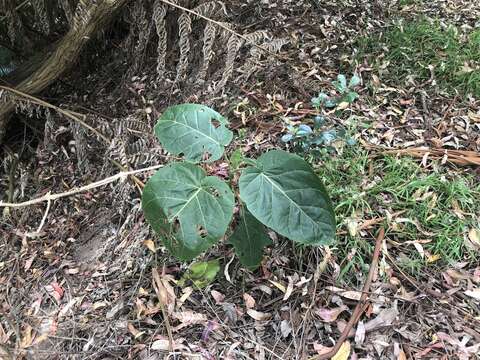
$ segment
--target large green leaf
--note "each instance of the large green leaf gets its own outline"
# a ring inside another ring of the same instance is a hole
[[[248,210],[244,209],[240,216],[239,222],[234,232],[227,242],[232,244],[238,257],[243,265],[252,270],[256,269],[262,260],[264,247],[271,244],[272,242],[268,236],[265,228]]]
[[[197,162],[204,160],[209,161],[214,161],[219,159],[223,155],[224,147],[230,143],[234,134],[226,128],[228,121],[218,113],[206,106],[197,104],[183,104],[174,106],[168,108],[159,119],[155,127],[155,133],[164,148],[171,153],[177,155],[183,154],[186,160]]]
[[[301,157],[279,150],[272,150],[259,157],[255,166],[246,168],[243,172],[239,180],[240,195],[250,212],[260,221],[280,234],[296,242],[313,245],[322,245],[331,243],[335,237],[335,216],[329,197],[322,183],[307,163]]]
[[[216,177],[206,175],[205,171],[196,165],[186,162],[171,164],[158,170],[148,181],[142,195],[142,207],[147,220],[153,228],[161,237],[166,246],[174,255],[183,260],[192,259],[218,241],[225,233],[233,215],[234,196],[228,185]]]

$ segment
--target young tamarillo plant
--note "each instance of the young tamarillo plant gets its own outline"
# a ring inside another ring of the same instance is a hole
[[[183,104],[170,107],[163,113],[155,127],[155,133],[163,147],[172,154],[184,157],[185,161],[171,163],[160,169],[148,180],[142,195],[142,207],[147,220],[169,251],[180,260],[191,260],[225,237],[233,218],[235,202],[235,197],[229,185],[218,177],[209,175],[199,164],[219,160],[233,137],[233,133],[227,128],[228,122],[223,116],[206,106],[195,104]],[[240,171],[239,185],[240,209],[236,227],[227,242],[233,245],[242,264],[251,269],[256,268],[262,260],[263,248],[272,243],[266,232],[265,226],[283,236],[301,244],[314,245],[331,244],[335,238],[335,216],[329,197],[322,183],[308,163],[298,156],[281,150],[272,150],[263,154],[257,159],[241,159],[236,150],[234,171]]]

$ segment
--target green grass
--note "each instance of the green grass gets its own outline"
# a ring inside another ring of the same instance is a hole
[[[386,222],[389,238],[399,244],[391,251],[400,258],[399,264],[407,271],[414,274],[419,270],[434,266],[442,267],[454,262],[475,260],[475,254],[465,246],[464,239],[470,227],[478,227],[478,215],[480,211],[480,186],[472,176],[456,173],[449,169],[428,172],[421,168],[414,160],[407,158],[386,157],[377,159],[370,158],[365,150],[357,149],[349,149],[342,156],[328,159],[316,166],[317,172],[325,182],[334,203],[340,230],[347,230],[347,221],[352,218],[357,218],[358,222],[375,217],[384,217],[388,213],[393,214],[402,210],[403,213]],[[358,234],[354,236],[341,235],[335,250],[341,265],[341,279],[368,268],[374,242],[368,241]],[[422,244],[426,254],[423,259],[412,244],[404,244],[409,241],[427,241]],[[428,254],[441,257],[436,261],[428,262]],[[460,215],[455,214],[456,209],[463,211]]]
[[[474,31],[462,37],[458,29],[452,26],[447,27],[441,26],[439,22],[422,19],[408,21],[401,25],[393,25],[383,33],[361,38],[357,41],[360,57],[366,57],[377,64],[374,65],[378,68],[384,63],[388,63],[387,69],[390,77],[394,82],[403,81],[412,76],[417,82],[429,81],[431,74],[429,67],[433,67],[436,81],[447,91],[458,90],[462,93],[472,93],[475,97],[480,97],[480,30]]]

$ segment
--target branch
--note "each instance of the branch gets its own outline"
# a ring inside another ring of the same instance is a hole
[[[356,306],[352,315],[350,319],[332,350],[327,353],[320,355],[314,356],[309,360],[324,360],[329,359],[336,355],[345,340],[347,339],[350,332],[353,327],[358,321],[362,313],[364,306],[363,306],[367,298],[374,274],[377,268],[378,260],[380,253],[385,234],[384,228],[382,226],[377,237],[374,251],[368,275],[362,290],[362,294],[360,299]]]
[[[53,194],[49,193],[41,197],[37,198],[27,201],[19,203],[0,202],[0,207],[5,207],[18,208],[32,205],[40,203],[47,201],[53,201],[60,198],[69,196],[74,195],[78,193],[84,192],[98,187],[103,186],[120,179],[123,179],[128,176],[139,173],[157,169],[163,167],[163,165],[157,165],[149,167],[130,171],[123,171],[116,174],[112,176],[87,185],[78,188],[74,188],[66,192]]]

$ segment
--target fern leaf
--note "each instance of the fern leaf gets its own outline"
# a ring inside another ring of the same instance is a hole
[[[46,34],[49,34],[50,30],[50,26],[45,0],[36,0],[32,3],[35,13],[36,20],[35,23],[39,25],[39,30]]]
[[[200,15],[205,17],[212,18],[219,16],[222,12],[222,10],[225,15],[226,13],[226,9],[224,3],[220,1],[209,1],[199,5],[192,9],[193,12]]]
[[[204,30],[203,47],[202,52],[203,50],[203,61],[199,73],[199,79],[205,81],[209,65],[214,55],[213,46],[215,41],[216,35],[216,31],[217,27],[212,22],[208,22]]]
[[[227,82],[233,74],[235,60],[237,55],[238,51],[243,44],[244,40],[240,38],[233,34],[232,33],[228,40],[227,45],[227,53],[223,75],[221,81],[217,85],[216,90],[217,92],[224,88]]]
[[[190,16],[186,13],[182,13],[178,18],[179,34],[179,38],[180,56],[179,61],[177,65],[177,71],[176,82],[183,80],[185,78],[188,66],[188,59],[190,51],[190,41],[189,37],[192,30],[191,25],[191,20]]]
[[[155,23],[158,39],[157,54],[158,52],[157,61],[157,72],[159,79],[163,76],[165,70],[166,64],[167,38],[167,34],[165,18],[168,9],[164,5],[161,0],[156,0],[153,7],[153,12],[152,17]]]

